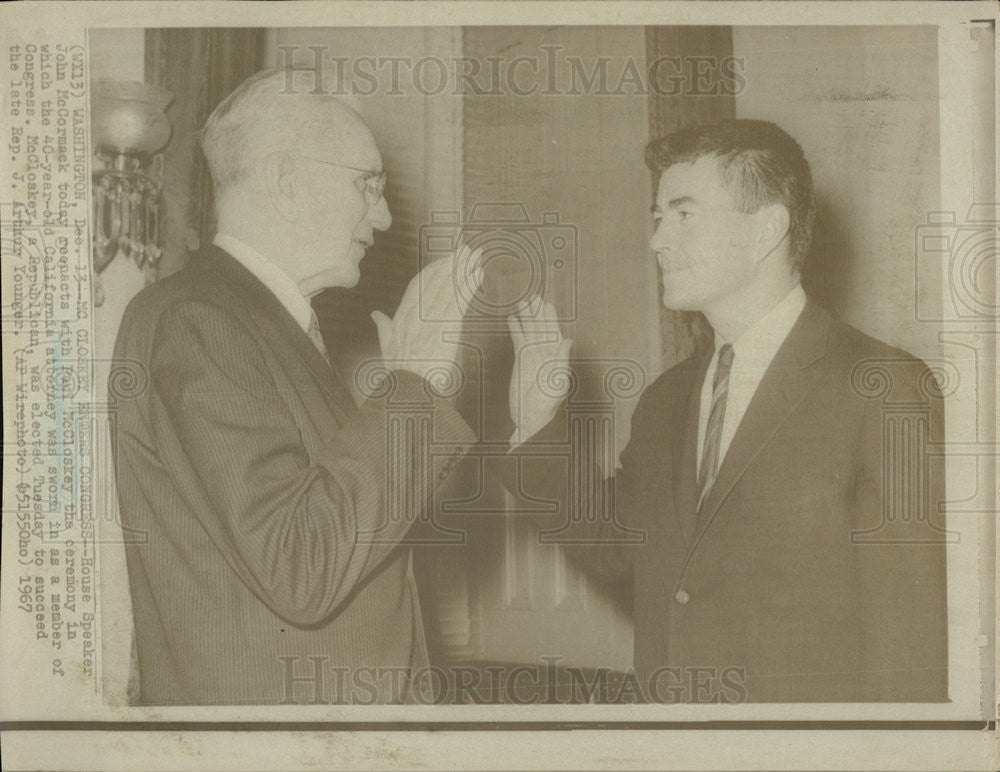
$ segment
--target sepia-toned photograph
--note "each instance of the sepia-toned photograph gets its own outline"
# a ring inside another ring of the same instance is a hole
[[[83,22],[62,41],[36,42],[22,16],[4,37],[4,357],[3,724],[27,737],[118,721],[154,734],[224,722],[253,744],[278,727],[359,731],[394,729],[535,730],[507,764],[483,747],[465,757],[346,755],[330,768],[494,766],[535,769],[592,762],[530,752],[568,728],[669,730],[710,729],[911,730],[995,733],[996,385],[997,251],[995,19],[982,4],[958,3],[940,20],[871,3],[874,14],[782,12],[694,12],[689,4],[634,4],[618,19],[607,4],[511,3],[414,3],[406,20],[368,4],[338,24],[333,2],[313,21],[286,3],[240,19],[153,2],[150,20]],[[702,757],[638,755],[623,766],[702,765]]]

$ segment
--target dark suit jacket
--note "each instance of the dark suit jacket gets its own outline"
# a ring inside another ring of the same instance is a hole
[[[336,701],[343,674],[367,667],[397,668],[379,688],[363,687],[359,699],[393,700],[406,690],[406,670],[426,664],[426,650],[408,549],[397,544],[427,508],[433,492],[475,437],[447,402],[430,397],[421,378],[397,371],[392,391],[357,408],[343,383],[277,299],[233,258],[213,246],[194,257],[187,268],[139,293],[125,313],[116,348],[117,368],[133,369],[141,384],[126,394],[113,375],[110,390],[115,410],[113,435],[122,525],[146,542],[127,546],[127,558],[134,612],[142,703],[256,703]],[[429,457],[411,420],[417,413],[432,422],[433,453]],[[404,428],[390,440],[391,426]]]
[[[840,322],[810,301],[762,380],[724,458],[702,513],[698,518],[695,465],[700,393],[711,352],[689,359],[665,373],[646,390],[633,416],[631,437],[612,487],[619,523],[645,532],[644,546],[623,546],[621,529],[592,509],[559,537],[604,541],[568,548],[572,556],[606,579],[631,576],[634,584],[635,666],[640,680],[660,679],[660,699],[668,700],[678,674],[657,673],[657,668],[711,668],[717,680],[727,667],[745,674],[745,689],[714,690],[728,699],[759,701],[926,701],[947,699],[946,592],[943,519],[938,510],[943,498],[943,459],[928,455],[928,443],[942,440],[942,405],[935,381],[923,363]],[[552,488],[557,462],[523,458],[522,489],[534,497],[566,499]],[[516,452],[522,457],[532,454],[531,442]],[[590,502],[610,500],[606,489]],[[689,691],[682,699],[700,699]]]

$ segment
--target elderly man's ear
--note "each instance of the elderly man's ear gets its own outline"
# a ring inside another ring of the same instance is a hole
[[[301,207],[297,197],[301,194],[297,184],[295,159],[289,153],[272,153],[265,160],[263,166],[263,179],[265,190],[274,209],[282,218],[289,222],[297,222],[301,214]]]

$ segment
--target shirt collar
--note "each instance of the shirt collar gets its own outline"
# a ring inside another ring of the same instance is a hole
[[[765,370],[785,340],[806,305],[806,296],[800,283],[794,288],[775,306],[742,334],[733,344],[734,356],[734,366],[761,365]],[[715,342],[717,352],[725,342],[720,336],[716,335]]]
[[[213,243],[228,253],[256,277],[273,294],[301,328],[308,333],[313,317],[313,310],[309,301],[302,293],[296,283],[285,272],[254,249],[236,238],[224,233],[217,233]]]

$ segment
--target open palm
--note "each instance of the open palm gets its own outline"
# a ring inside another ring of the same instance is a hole
[[[516,429],[512,442],[519,443],[529,438],[552,420],[559,405],[565,398],[571,383],[569,368],[569,354],[573,341],[563,338],[558,322],[555,306],[536,296],[529,302],[522,302],[517,312],[508,317],[508,326],[514,343],[515,361],[509,388],[509,410]]]
[[[438,259],[427,265],[410,283],[392,320],[380,311],[373,311],[371,316],[376,325],[383,360],[391,367],[409,370],[433,382],[459,383],[458,341],[462,328],[462,321],[469,308],[471,298],[478,292],[483,280],[482,252],[464,245],[459,247],[451,258]]]

